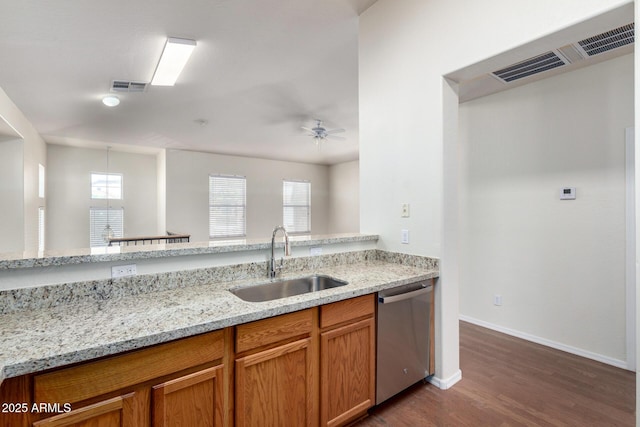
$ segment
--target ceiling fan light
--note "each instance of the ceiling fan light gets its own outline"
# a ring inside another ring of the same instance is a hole
[[[102,102],[105,106],[112,107],[118,106],[120,103],[120,101],[118,97],[114,95],[108,95],[102,98]]]
[[[158,64],[151,82],[152,85],[159,86],[172,86],[174,85],[187,62],[192,52],[196,45],[196,41],[188,39],[173,38],[169,37],[166,42]]]

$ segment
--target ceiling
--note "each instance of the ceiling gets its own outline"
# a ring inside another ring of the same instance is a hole
[[[91,146],[122,144],[143,147],[193,150],[263,158],[325,164],[333,164],[358,159],[358,16],[377,0],[194,0],[186,2],[163,0],[56,0],[11,0],[0,4],[0,86],[29,120],[47,142]],[[122,104],[112,109],[99,102],[108,93],[113,80],[150,82],[167,36],[195,39],[198,45],[174,87],[149,86],[144,93],[118,93]],[[345,128],[344,141],[328,140],[318,148],[300,126],[312,127],[315,118],[322,119],[327,128]]]
[[[564,56],[567,60],[564,65],[517,80],[505,82],[496,77],[496,71],[505,68],[527,61],[535,57],[551,52],[565,55],[579,45],[580,41],[613,31],[634,22],[634,3],[629,3],[603,13],[532,41],[448,74],[444,77],[458,84],[458,96],[460,102],[465,102],[487,95],[507,90],[559,74],[572,71],[634,52],[633,35],[631,43],[589,56],[585,53],[572,56]],[[612,43],[610,47],[616,44]]]

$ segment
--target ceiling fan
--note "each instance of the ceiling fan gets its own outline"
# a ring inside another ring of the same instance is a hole
[[[336,129],[328,130],[322,126],[323,121],[315,118],[316,126],[312,128],[302,127],[302,129],[309,132],[309,136],[313,137],[314,141],[317,145],[327,139],[344,140],[345,138],[334,134],[345,132],[345,129],[340,128]]]

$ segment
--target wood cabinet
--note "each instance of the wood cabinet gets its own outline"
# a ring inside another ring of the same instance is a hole
[[[224,418],[223,399],[223,366],[219,365],[212,368],[206,369],[157,385],[153,387],[153,427],[187,426],[218,427],[223,426]]]
[[[235,418],[236,426],[316,426],[318,421],[317,361],[317,309],[310,309],[238,326],[236,336],[236,346],[239,353],[235,365]]]
[[[321,307],[321,346],[320,363],[321,403],[321,426],[338,426],[343,425],[365,414],[367,410],[375,404],[375,302],[373,294],[340,302]]]
[[[135,394],[131,393],[126,395],[113,398],[91,405],[39,421],[33,423],[33,427],[135,427],[137,423],[135,419],[134,400]]]
[[[135,427],[181,425],[200,427],[230,425],[231,421],[224,410],[225,401],[224,378],[225,335],[232,336],[226,331],[216,331],[69,367],[8,380],[2,383],[2,398],[17,402],[24,402],[30,409],[24,413],[0,418],[0,427],[45,426],[102,427]],[[39,404],[50,405],[39,410]]]
[[[375,401],[375,295],[368,295],[352,299],[282,315],[76,365],[4,380],[0,389],[1,402],[50,403],[68,411],[60,413],[29,411],[7,415],[0,413],[0,427],[150,427],[187,426],[191,427],[246,426],[341,426],[366,413]]]

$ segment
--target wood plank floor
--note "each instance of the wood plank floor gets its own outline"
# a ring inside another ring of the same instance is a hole
[[[432,385],[420,383],[370,411],[368,417],[354,424],[359,427],[452,426],[635,426],[635,373],[620,369],[506,335],[461,321],[460,326],[460,364],[464,379],[445,392]]]

